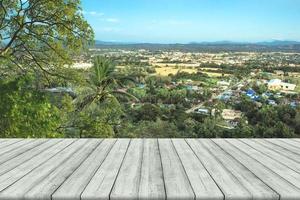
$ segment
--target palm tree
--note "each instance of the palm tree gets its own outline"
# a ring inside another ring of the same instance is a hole
[[[94,57],[92,72],[89,77],[88,81],[88,87],[84,88],[83,97],[78,101],[77,106],[77,112],[82,110],[93,103],[101,103],[111,98],[115,98],[117,99],[121,97],[132,98],[130,99],[138,100],[136,97],[126,92],[126,89],[122,89],[125,83],[129,81],[134,81],[131,78],[117,74],[115,70],[115,66],[112,64],[111,60],[100,56]]]

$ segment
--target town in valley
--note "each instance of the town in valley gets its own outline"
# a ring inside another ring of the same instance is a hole
[[[198,51],[192,50],[132,48],[112,47],[100,47],[90,48],[88,53],[76,58],[76,62],[72,67],[79,70],[86,70],[92,67],[92,58],[100,55],[114,62],[116,72],[133,78],[135,82],[119,89],[136,96],[138,100],[131,100],[123,103],[131,112],[144,112],[152,116],[154,120],[164,117],[164,112],[182,112],[193,117],[184,123],[193,123],[192,118],[211,119],[216,127],[230,133],[235,129],[240,128],[241,122],[247,126],[255,121],[257,116],[252,116],[253,112],[265,109],[281,108],[293,110],[299,108],[300,102],[300,52],[246,51]]]

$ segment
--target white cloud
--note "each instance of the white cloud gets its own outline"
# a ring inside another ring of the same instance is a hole
[[[106,18],[105,21],[113,23],[118,23],[121,21],[119,19],[115,18]]]
[[[95,16],[103,16],[104,14],[105,13],[94,11],[82,11],[82,14],[86,15]]]
[[[83,10],[82,13],[83,15],[90,16],[94,17],[99,20],[102,21],[113,23],[118,23],[121,21],[117,18],[110,17],[108,18],[103,17],[106,15],[104,13],[95,11],[89,11]]]

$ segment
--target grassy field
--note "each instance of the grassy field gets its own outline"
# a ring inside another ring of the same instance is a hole
[[[196,73],[197,71],[196,69],[186,68],[178,69],[171,67],[158,67],[160,68],[155,68],[156,74],[162,76],[168,76],[169,74],[173,74],[173,75],[177,73],[178,73],[179,69],[182,72],[192,73]]]
[[[221,77],[222,76],[222,73],[219,73],[215,72],[217,73],[211,72],[201,72],[204,73],[211,77]],[[223,74],[225,76],[230,76],[230,74]]]
[[[171,74],[175,75],[174,74],[178,73],[179,69],[182,72],[193,73],[197,73],[198,70],[194,68],[180,68],[182,69],[171,67],[156,67],[155,70],[157,75],[164,76],[169,76],[167,75]],[[211,72],[202,71],[202,73],[204,73],[211,77],[221,77],[223,73]],[[224,74],[224,76],[228,76],[231,74]]]

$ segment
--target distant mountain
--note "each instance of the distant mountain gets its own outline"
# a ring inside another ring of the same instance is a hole
[[[155,45],[299,45],[300,43],[300,41],[282,40],[274,40],[258,42],[237,42],[224,40],[224,41],[203,42],[199,42],[181,43],[170,43],[168,44],[160,43],[136,42],[124,42],[108,41],[104,41],[96,40],[95,44],[98,45],[137,45],[142,44]]]
[[[229,51],[262,51],[260,52],[269,51],[298,52],[300,52],[300,41],[271,40],[271,41],[258,42],[254,43],[248,42],[237,42],[227,41],[205,42],[193,42],[186,44],[175,43],[173,44],[148,43],[140,43],[120,42],[116,42],[96,41],[95,48],[109,48],[132,49],[147,49],[156,51],[159,50],[173,50],[201,52],[208,51],[208,52]]]
[[[255,44],[262,45],[276,45],[274,46],[279,45],[300,45],[300,42],[298,41],[281,40],[280,40],[274,40],[267,42],[268,41],[264,42],[259,42]]]
[[[124,42],[110,41],[104,41],[96,40],[95,43],[97,45],[124,45],[135,44],[137,43]]]

